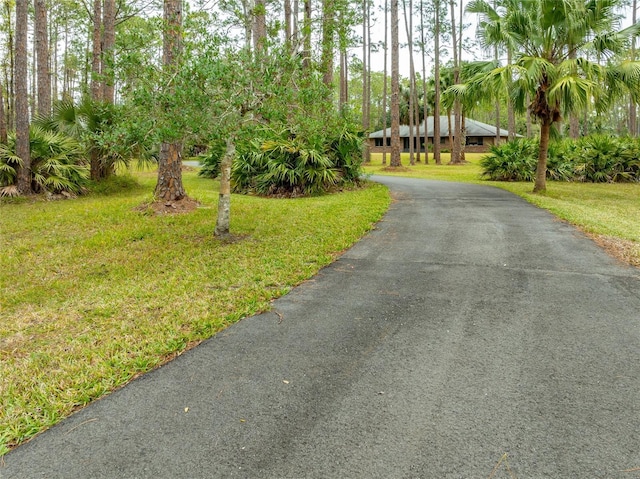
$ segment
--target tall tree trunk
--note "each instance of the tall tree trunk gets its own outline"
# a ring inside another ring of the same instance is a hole
[[[297,51],[299,43],[299,0],[293,0],[293,11],[292,34],[292,40],[293,48]]]
[[[637,106],[634,98],[630,95],[629,102],[629,132],[632,137],[638,137],[637,116]],[[637,20],[637,0],[633,0],[632,5],[632,25],[636,24]],[[631,60],[634,61],[636,60],[636,40],[635,35],[632,40],[631,49]]]
[[[415,128],[417,121],[415,114],[415,107],[414,103],[415,95],[415,70],[413,58],[413,39],[412,10],[413,4],[410,0],[410,5],[409,12],[407,12],[407,7],[406,0],[403,0],[403,7],[405,28],[408,42],[410,70],[409,95],[409,161],[411,165],[415,165],[416,161],[415,154],[415,143],[416,133]]]
[[[47,10],[45,0],[34,0],[35,12],[35,24],[36,40],[37,62],[37,114],[43,116],[48,116],[51,110],[51,82],[49,72],[49,55],[47,19]]]
[[[253,16],[253,43],[254,51],[258,52],[263,50],[265,46],[267,34],[266,33],[266,9],[265,0],[256,0],[254,5]]]
[[[399,127],[399,37],[398,28],[399,24],[398,7],[398,0],[391,0],[391,41],[392,45],[391,52],[391,61],[392,65],[391,82],[391,151],[390,166],[395,167],[401,166],[400,140]]]
[[[435,98],[434,103],[434,129],[433,146],[434,160],[437,165],[441,165],[441,158],[440,137],[441,133],[440,126],[440,46],[440,0],[435,0],[435,16],[434,47],[434,79],[435,83],[434,87],[435,91],[434,94]]]
[[[333,83],[334,53],[335,18],[335,0],[323,0],[322,42],[321,63],[321,69],[323,76],[323,83],[330,88]]]
[[[178,141],[162,142],[158,163],[158,177],[155,192],[156,198],[166,201],[177,201],[182,199],[186,196],[182,181],[182,143]],[[163,47],[163,69],[170,76],[177,66],[182,52],[182,0],[164,0],[164,24]],[[175,93],[172,85],[169,89],[169,94]]]
[[[252,0],[241,0],[242,10],[243,16],[244,38],[245,48],[249,51],[252,47],[253,14],[253,10],[254,6]]]
[[[340,111],[344,112],[347,106],[348,100],[348,72],[347,57],[346,46],[341,45],[340,52],[340,97],[339,101]]]
[[[499,94],[500,93],[496,92],[495,113],[496,132],[495,135],[495,146],[499,145],[501,140],[500,131],[500,101]],[[497,63],[499,60],[498,49],[497,44],[494,48],[494,59]],[[494,3],[494,9],[495,7],[495,1]]]
[[[285,44],[290,46],[292,39],[292,23],[291,0],[284,0],[284,26]]]
[[[527,108],[526,117],[526,134],[527,138],[531,138],[533,136],[532,129],[532,121],[531,108],[530,106]],[[526,104],[531,105],[531,98],[529,94],[527,94]]]
[[[30,67],[31,71],[29,73],[30,83],[29,100],[30,114],[34,116],[36,115],[36,111],[37,91],[37,64],[36,60],[37,52],[36,48],[38,44],[34,41],[30,43],[32,47],[31,58],[34,60],[30,62]]]
[[[92,48],[91,77],[91,97],[94,102],[98,102],[102,101],[103,93],[103,88],[101,67],[102,47],[102,0],[93,0],[93,25]]]
[[[388,125],[387,118],[388,80],[388,0],[385,0],[384,9],[384,45],[383,49],[384,53],[384,69],[383,102],[383,150],[382,165],[387,165],[387,131]]]
[[[51,71],[52,101],[58,101],[58,33],[58,24],[57,19],[55,23],[52,22],[52,27],[50,30],[50,44],[52,48],[52,59],[53,63]]]
[[[7,123],[8,129],[13,130],[15,125],[16,106],[15,101],[16,96],[15,91],[15,55],[14,32],[14,28],[12,25],[12,2],[5,0],[4,5],[6,11],[5,16],[7,35],[7,50],[9,57],[9,74],[6,82],[7,90]]]
[[[515,111],[514,104],[507,94],[507,104],[508,126],[508,140],[513,141],[516,137],[516,130]],[[509,65],[512,64],[512,51],[510,47],[507,50],[507,62]]]
[[[369,62],[371,46],[370,45],[370,20],[369,10],[370,0],[363,0],[362,6],[363,10],[363,83],[362,106],[362,127],[365,134],[368,134],[370,127],[370,99],[371,95],[370,72],[371,67]],[[371,158],[368,140],[364,145],[363,152],[363,163],[370,163]]]
[[[28,0],[16,0],[15,42],[15,88],[16,96],[15,100],[16,116],[16,154],[22,161],[22,165],[18,168],[16,185],[19,193],[25,195],[32,194],[31,177],[31,164],[29,130],[28,83],[28,55],[27,48],[28,26]]]
[[[425,25],[424,4],[424,0],[420,0],[420,38],[422,62],[421,66],[422,78],[423,111],[424,133],[424,142],[425,164],[428,164],[429,158],[428,137],[427,133],[428,129],[427,127],[428,111],[427,93],[426,74],[426,66]],[[420,134],[419,136],[421,140]]]
[[[229,135],[226,142],[226,148],[225,153],[221,160],[221,173],[217,220],[214,232],[214,236],[225,236],[229,234],[230,228],[230,201],[231,197],[230,180],[231,170],[236,151],[235,146],[235,139],[233,135]]]
[[[115,60],[115,19],[116,13],[115,4],[115,0],[104,0],[103,22],[102,63],[101,72],[104,78],[102,101],[112,104],[115,102],[115,90],[114,86],[115,80],[114,68]]]
[[[580,128],[578,115],[576,112],[572,112],[569,116],[569,134],[570,138],[575,139],[579,138],[580,134]],[[574,47],[570,45],[569,57],[570,60],[575,60],[577,57],[577,53]]]
[[[4,99],[4,88],[0,83],[0,144],[7,145],[7,128],[6,113]]]
[[[540,129],[540,135],[539,152],[535,177],[534,193],[546,191],[546,179],[547,163],[548,151],[552,119],[546,118],[541,120]]]
[[[306,71],[309,71],[311,66],[311,42],[312,20],[312,7],[311,0],[304,0],[304,12],[303,35],[304,50],[303,61],[303,66]]]
[[[462,155],[462,120],[461,122],[462,108],[461,103],[457,98],[454,103],[454,120],[453,143],[451,150],[451,164],[460,164],[463,162]],[[458,38],[456,32],[455,10],[454,0],[450,0],[452,36],[454,63],[453,80],[454,84],[460,84],[460,69],[458,45]]]

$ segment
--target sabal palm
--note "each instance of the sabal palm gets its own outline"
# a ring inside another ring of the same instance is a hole
[[[614,62],[615,57],[640,30],[638,24],[617,32],[616,10],[624,0],[506,0],[501,2],[503,9],[499,26],[509,33],[504,33],[503,43],[509,42],[517,53],[512,63],[477,76],[466,85],[468,89],[478,95],[507,87],[516,109],[523,112],[528,108],[529,112],[540,124],[540,146],[536,172],[534,192],[546,190],[546,166],[551,127],[565,115],[586,109],[591,100],[595,99],[597,109],[602,110],[615,98],[629,91],[637,92],[640,87],[640,62]],[[495,32],[487,32],[486,38],[500,41]],[[601,64],[586,57],[594,58],[604,60]],[[485,26],[493,25],[488,16]]]

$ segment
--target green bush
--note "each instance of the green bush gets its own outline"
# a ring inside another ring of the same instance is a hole
[[[350,183],[357,182],[362,172],[361,168],[363,159],[362,152],[363,154],[364,136],[362,132],[356,132],[344,126],[343,128],[335,138],[330,141],[329,155],[332,160],[335,167],[339,170],[343,181]]]
[[[37,193],[45,192],[75,194],[80,193],[88,178],[88,170],[81,146],[75,139],[64,134],[48,131],[38,126],[32,125],[30,129],[32,188]],[[17,169],[23,162],[15,153],[15,133],[9,136],[8,145],[0,145],[0,195],[9,195],[13,192],[16,179]]]
[[[483,169],[482,176],[495,181],[532,181],[535,176],[537,149],[537,141],[529,139],[520,139],[500,145],[491,147],[489,154],[485,156],[481,159],[480,164]]]
[[[547,178],[559,181],[605,182],[640,182],[640,143],[637,139],[616,137],[608,135],[594,135],[574,140],[567,139],[553,142],[549,145],[547,165]],[[535,175],[539,145],[536,139],[521,139],[501,145],[492,147],[489,154],[480,161],[483,171],[482,176],[495,181],[532,181]]]
[[[335,187],[357,182],[361,172],[363,136],[346,126],[336,134],[326,139],[318,136],[309,137],[295,134],[288,130],[278,132],[268,129],[263,130],[260,137],[247,141],[239,141],[237,147],[237,157],[233,164],[231,177],[234,191],[269,196],[304,196],[320,194],[328,191]]]
[[[547,164],[547,178],[556,181],[572,181],[574,178],[574,172],[575,168],[573,160],[577,146],[575,141],[571,140],[562,140],[564,141],[551,142],[549,146]],[[536,140],[536,163],[538,152],[538,144]]]
[[[584,182],[623,182],[638,181],[638,168],[640,164],[637,155],[638,151],[637,142],[630,139],[613,137],[609,135],[595,135],[580,139],[577,143],[577,147],[573,160],[575,167],[575,179]]]

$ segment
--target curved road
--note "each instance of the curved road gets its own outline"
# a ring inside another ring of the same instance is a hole
[[[0,478],[441,478],[640,478],[640,283],[638,270],[617,263],[577,230],[505,191],[488,187],[395,178],[376,178],[391,187],[396,201],[375,230],[319,275],[274,303],[275,311],[248,318],[172,362],[85,409],[4,457]]]

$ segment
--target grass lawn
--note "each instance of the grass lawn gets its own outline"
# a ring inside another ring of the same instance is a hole
[[[202,203],[200,208],[188,214],[158,216],[133,209],[151,198],[155,180],[155,172],[136,173],[137,186],[103,195],[91,195],[68,201],[24,201],[0,203],[0,404],[0,455],[85,404],[159,364],[241,318],[269,308],[270,301],[317,272],[368,231],[387,209],[390,197],[382,185],[315,198],[271,200],[233,195],[231,229],[237,240],[224,242],[214,238],[218,182],[198,178],[194,172],[185,172],[184,179],[188,194]]]
[[[365,168],[367,172],[372,174],[406,176],[418,178],[475,183],[503,188],[520,196],[530,202],[550,211],[560,218],[580,227],[614,255],[627,262],[640,266],[640,184],[602,184],[555,182],[548,181],[546,194],[532,194],[533,183],[515,182],[498,182],[483,180],[480,176],[482,171],[479,162],[483,154],[466,154],[468,162],[464,165],[456,166],[448,165],[449,154],[442,154],[442,165],[433,165],[433,155],[429,159],[430,163],[426,165],[422,156],[422,163],[410,167],[407,153],[402,155],[403,168],[399,171],[390,171],[382,165],[382,154],[372,154],[372,163]]]

